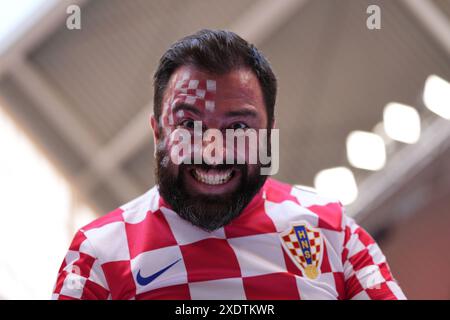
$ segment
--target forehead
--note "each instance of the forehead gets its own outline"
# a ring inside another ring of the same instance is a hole
[[[242,68],[233,70],[223,75],[219,75],[199,69],[193,66],[187,65],[179,68],[173,73],[169,81],[164,97],[165,100],[183,93],[179,88],[184,86],[188,86],[190,81],[193,83],[199,82],[207,85],[209,89],[214,91],[214,99],[217,103],[229,101],[238,101],[258,107],[264,108],[264,104],[262,92],[259,82],[255,74],[249,68]]]

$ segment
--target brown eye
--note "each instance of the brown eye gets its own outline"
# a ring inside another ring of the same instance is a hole
[[[179,126],[180,126],[187,129],[194,129],[194,121],[191,119],[186,119],[181,122]]]
[[[235,130],[240,129],[244,129],[245,131],[245,129],[249,128],[245,123],[241,122],[236,122],[231,125],[231,129]]]

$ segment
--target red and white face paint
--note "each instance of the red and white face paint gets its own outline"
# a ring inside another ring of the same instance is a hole
[[[174,125],[174,118],[177,117],[181,118],[185,115],[182,109],[175,113],[173,111],[175,106],[182,103],[195,106],[201,110],[213,112],[215,108],[216,82],[215,80],[203,79],[193,79],[189,78],[190,73],[186,72],[176,78],[175,83],[174,90],[171,92],[170,97],[164,106],[159,123],[165,128],[169,128]]]
[[[212,165],[224,163],[231,164],[230,157],[238,163],[258,164],[251,159],[262,159],[261,155],[256,155],[262,150],[267,150],[267,145],[261,148],[261,142],[266,143],[267,134],[264,139],[260,139],[261,131],[267,131],[266,124],[266,111],[260,96],[254,94],[253,75],[243,72],[231,79],[224,79],[219,76],[215,79],[209,78],[208,74],[187,68],[177,71],[168,84],[166,93],[163,100],[163,106],[160,118],[158,122],[163,132],[157,148],[168,151],[160,164],[166,168],[170,161],[176,165],[183,163],[188,164],[200,164],[204,163]],[[246,135],[250,143],[234,144],[233,131],[230,127],[236,119],[228,114],[242,114],[249,110],[253,116],[239,136]],[[189,130],[182,124],[187,118],[190,122]],[[271,146],[278,146],[278,141],[272,141]],[[271,135],[273,139],[279,135]],[[267,160],[260,163],[266,165]],[[226,131],[226,137],[221,135]],[[258,109],[254,106],[258,104]],[[268,174],[260,172],[264,175]]]
[[[179,141],[181,136],[186,136],[181,133],[177,132],[176,123],[185,116],[185,110],[174,111],[175,106],[182,104],[191,105],[196,107],[201,111],[210,112],[214,112],[215,108],[215,99],[217,87],[216,80],[208,79],[194,79],[190,78],[190,72],[185,72],[177,75],[174,80],[175,84],[169,95],[169,99],[164,103],[162,112],[159,121],[160,126],[164,129],[164,138],[160,143],[159,148],[172,148],[174,141]],[[191,154],[177,154],[178,149],[170,154],[177,164],[181,163]],[[198,155],[201,149],[202,139],[198,137],[194,137],[193,152]],[[166,166],[169,159],[163,159],[163,165]],[[191,143],[185,139],[181,143]],[[199,135],[198,129],[195,134]]]

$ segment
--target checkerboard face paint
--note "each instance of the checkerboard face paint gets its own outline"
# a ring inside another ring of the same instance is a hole
[[[216,80],[208,79],[194,79],[190,77],[190,72],[185,72],[180,74],[177,74],[174,80],[174,88],[170,88],[169,98],[167,100],[164,105],[160,120],[160,124],[164,127],[169,127],[174,125],[176,118],[182,118],[185,114],[183,110],[179,110],[175,112],[175,107],[182,104],[194,106],[200,110],[200,111],[213,112],[215,108]]]
[[[170,83],[173,86],[168,90],[170,91],[168,99],[164,102],[162,113],[159,122],[165,133],[165,138],[159,145],[160,148],[165,147],[171,148],[180,135],[179,130],[177,127],[184,119],[187,115],[187,111],[177,109],[178,106],[190,106],[195,108],[200,112],[214,112],[215,108],[216,80],[210,79],[198,79],[192,78],[190,71],[185,71],[177,74]],[[183,142],[186,146],[186,150],[192,150],[197,154],[196,159],[199,159],[198,153],[200,152],[202,141],[198,136],[202,132],[197,132],[197,137],[194,136],[194,144],[191,146],[186,145],[192,142],[186,137]],[[190,151],[183,154],[171,153],[172,161],[177,164],[182,162],[189,157],[190,163]],[[167,165],[168,159],[164,159],[163,165]]]

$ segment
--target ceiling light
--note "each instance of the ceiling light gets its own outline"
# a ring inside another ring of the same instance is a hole
[[[415,108],[405,105],[397,103],[388,103],[384,109],[383,116],[384,129],[387,135],[394,140],[411,144],[415,143],[419,140],[421,131],[420,115]]]
[[[358,195],[358,191],[355,179],[353,174],[351,170],[345,167],[336,167],[323,170],[317,173],[314,180],[314,184],[316,189],[319,194],[332,198],[338,199],[343,205],[347,205],[355,201]]]
[[[423,98],[424,103],[427,108],[436,114],[446,119],[450,119],[450,83],[443,79],[435,75],[430,75],[427,79],[425,83]]]
[[[349,134],[346,143],[347,157],[351,165],[357,168],[369,170],[380,170],[385,165],[386,159],[386,152],[383,139],[378,135],[374,133],[361,131],[354,131]]]

